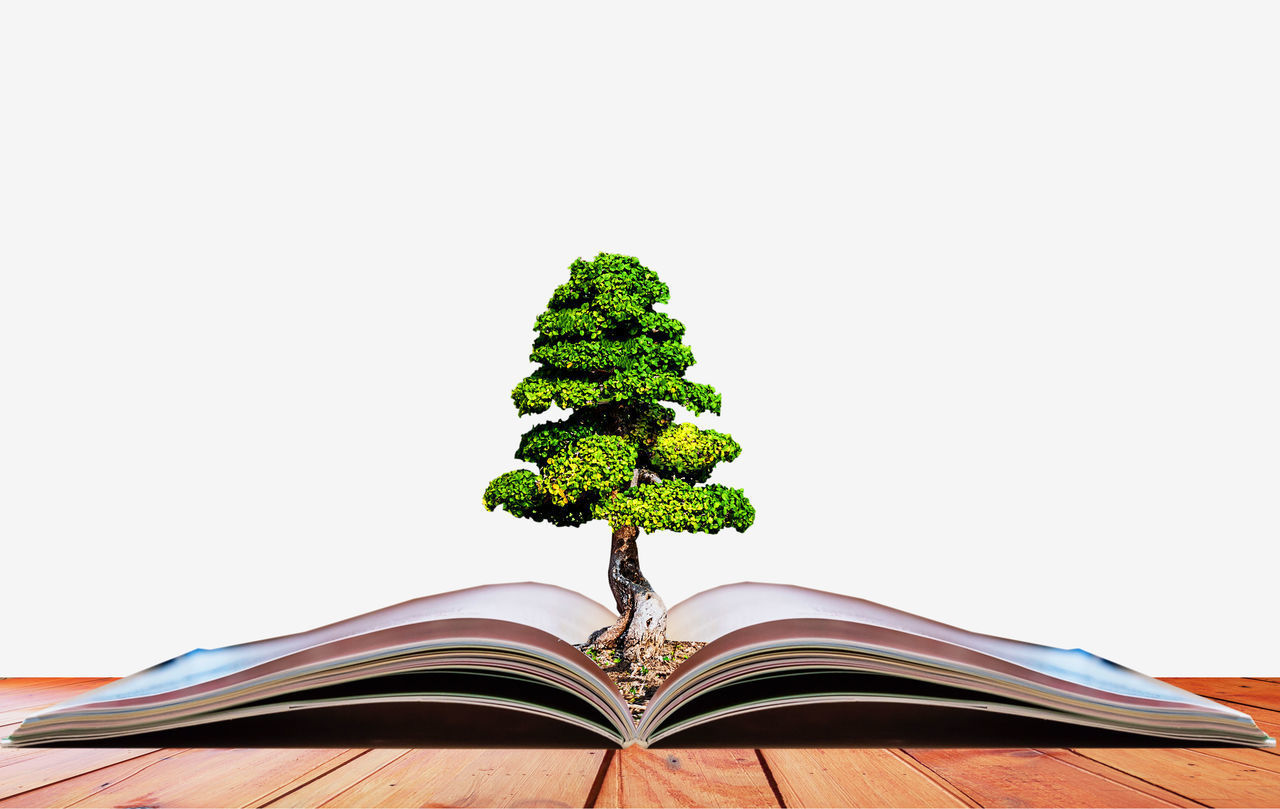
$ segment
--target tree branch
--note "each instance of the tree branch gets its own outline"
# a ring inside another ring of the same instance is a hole
[[[655,484],[660,483],[662,479],[653,471],[643,467],[640,467],[635,470],[631,485],[633,487],[643,484]]]

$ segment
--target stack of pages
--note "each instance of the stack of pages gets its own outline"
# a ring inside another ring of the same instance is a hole
[[[678,668],[654,694],[637,726],[617,686],[575,646],[615,619],[613,612],[580,594],[543,583],[489,585],[422,598],[301,633],[213,650],[198,649],[28,717],[3,743],[10,745],[134,746],[235,746],[700,747],[1238,745],[1269,747],[1275,744],[1247,715],[1077,649],[1066,650],[977,634],[852,597],[786,585],[747,583],[728,585],[693,596],[669,610],[668,637],[708,643]]]

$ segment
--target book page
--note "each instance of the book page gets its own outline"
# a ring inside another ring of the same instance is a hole
[[[28,717],[5,743],[36,744],[51,740],[90,740],[187,728],[184,740],[200,739],[207,723],[234,722],[240,727],[289,736],[290,721],[262,719],[268,714],[322,711],[324,716],[380,715],[374,705],[391,702],[439,722],[463,717],[468,709],[446,706],[468,706],[542,716],[604,736],[621,745],[635,731],[626,702],[606,674],[570,644],[542,630],[509,621],[479,618],[447,618],[392,626],[315,645],[221,676],[201,677],[181,688],[157,690],[156,684],[171,680],[163,664]],[[422,741],[448,739],[440,727],[430,727],[418,734]],[[352,738],[391,733],[386,727],[352,729]],[[559,744],[582,735],[571,732],[561,740],[541,731],[539,744]],[[500,744],[506,722],[488,728],[489,744]],[[476,743],[478,729],[462,729],[457,740]],[[415,738],[413,729],[401,729],[397,736]],[[513,717],[513,721],[529,723],[528,717]],[[497,715],[478,709],[476,715]]]
[[[571,644],[585,642],[590,633],[612,623],[617,617],[602,605],[571,590],[545,584],[528,582],[480,586],[416,599],[300,633],[215,649],[197,649],[57,706],[75,705],[88,700],[125,699],[178,690],[245,670],[297,652],[345,638],[367,634],[388,628],[448,619],[478,618],[513,622],[546,632]]]
[[[697,594],[669,609],[667,629],[669,637],[708,642],[745,627],[772,621],[805,618],[836,620],[887,628],[942,641],[1008,661],[1055,678],[1122,695],[1218,707],[1216,703],[1141,674],[1079,649],[1062,649],[971,632],[862,599],[791,585],[746,582],[722,586]]]

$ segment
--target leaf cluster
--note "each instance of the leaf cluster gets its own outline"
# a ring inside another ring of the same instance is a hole
[[[733,461],[741,452],[741,447],[731,436],[712,430],[703,430],[690,423],[676,424],[659,434],[650,452],[650,467],[659,473],[681,478],[691,482],[705,482],[718,462]]]
[[[566,443],[549,456],[538,481],[538,489],[554,506],[566,506],[581,499],[585,494],[592,493],[598,495],[627,488],[632,478],[637,458],[637,449],[621,436],[591,435]]]
[[[492,511],[500,506],[513,516],[525,518],[540,522],[546,521],[558,526],[578,526],[595,519],[590,510],[590,503],[581,502],[562,507],[550,503],[538,486],[538,476],[530,470],[520,469],[504,473],[490,482],[484,492],[483,501],[486,509]]]
[[[754,521],[755,511],[741,490],[714,484],[698,487],[682,480],[665,480],[659,483],[631,488],[596,503],[592,510],[594,516],[608,521],[611,527],[634,526],[646,531],[660,530],[715,533],[728,526],[744,532]]]
[[[536,334],[530,359],[540,366],[514,388],[511,399],[520,415],[542,413],[554,406],[573,411],[569,418],[537,425],[524,434],[514,457],[539,466],[538,474],[522,469],[499,476],[485,489],[484,504],[489,511],[501,506],[515,516],[573,526],[594,518],[650,530],[716,532],[727,526],[745,531],[755,514],[741,490],[712,485],[701,487],[718,463],[734,460],[742,449],[729,435],[675,422],[675,412],[665,404],[676,404],[696,413],[721,411],[721,395],[711,386],[683,378],[695,361],[691,349],[683,344],[684,324],[652,306],[669,300],[669,287],[634,257],[601,253],[593,261],[576,260],[570,266],[570,280],[556,288],[545,311],[534,321]],[[663,479],[658,483],[631,485],[643,468]]]

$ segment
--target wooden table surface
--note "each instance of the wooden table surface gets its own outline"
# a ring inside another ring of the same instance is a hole
[[[407,749],[203,749],[7,748],[0,751],[0,806],[168,807],[525,806],[623,807],[640,806],[1140,807],[1155,806],[1280,807],[1280,755],[1274,750],[1239,748],[1173,749],[730,749],[673,751]],[[1168,679],[1170,683],[1250,713],[1270,736],[1280,736],[1280,678]],[[107,682],[111,679],[0,678],[0,737],[31,712]]]

